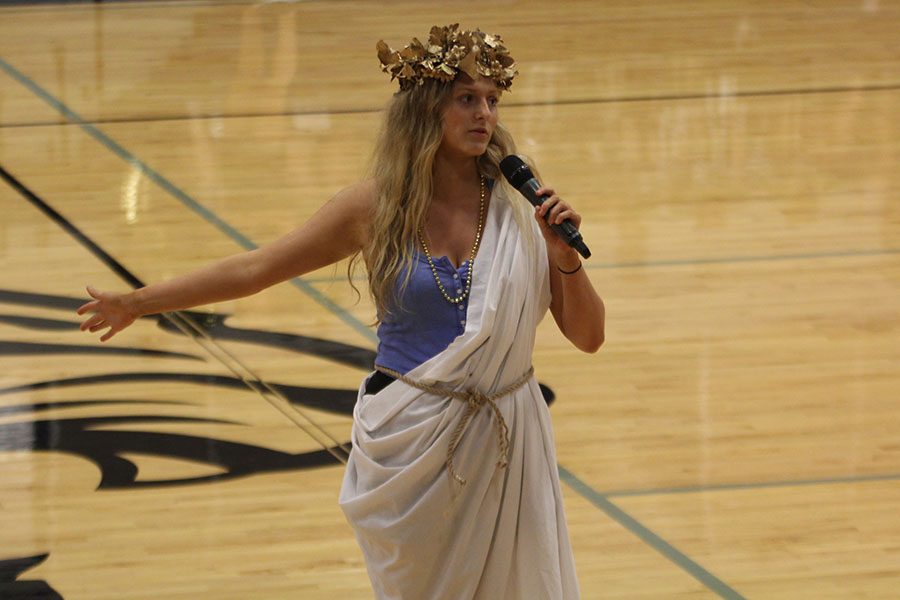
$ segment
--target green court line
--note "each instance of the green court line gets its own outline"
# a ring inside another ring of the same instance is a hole
[[[693,486],[611,491],[605,492],[604,495],[609,498],[678,494],[684,494],[726,491],[781,488],[822,485],[875,482],[900,481],[900,474],[881,474],[883,475],[859,476],[798,480],[789,480],[765,482],[723,484],[717,484],[705,486]]]
[[[0,57],[0,68],[59,112],[112,152],[117,155],[239,245],[246,250],[252,250],[258,247],[255,243],[186,193],[170,181],[72,110]],[[307,282],[300,278],[293,278],[291,283],[370,341],[377,342],[377,337],[373,331]]]
[[[743,596],[639,522],[609,500],[607,496],[596,491],[562,466],[558,465],[561,480],[565,481],[570,487],[614,520],[633,533],[643,541],[696,579],[708,588],[727,600],[744,600]]]

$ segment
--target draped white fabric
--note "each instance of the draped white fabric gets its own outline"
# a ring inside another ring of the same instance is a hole
[[[567,600],[580,597],[562,503],[550,416],[534,376],[526,385],[495,401],[509,428],[509,463],[506,469],[498,468],[499,448],[496,420],[489,406],[482,407],[469,423],[454,456],[454,468],[468,483],[463,487],[449,476],[445,463],[451,437],[466,410],[465,402],[426,393],[397,380],[375,395],[364,395],[362,385],[354,413],[353,446],[340,494],[340,504],[357,535],[378,600]],[[548,310],[550,298],[546,251],[534,219],[532,235],[521,235],[505,183],[494,188],[481,247],[476,259],[465,331],[442,353],[406,374],[415,381],[463,391],[475,387],[487,396],[519,380],[530,368],[536,325]]]

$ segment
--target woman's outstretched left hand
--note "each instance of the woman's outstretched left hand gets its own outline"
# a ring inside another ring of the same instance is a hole
[[[101,342],[107,341],[117,333],[132,324],[139,315],[129,306],[127,294],[120,294],[100,291],[92,286],[87,286],[87,291],[93,299],[77,309],[77,314],[94,313],[79,326],[81,331],[89,331],[93,333],[105,329],[109,328],[100,338]]]

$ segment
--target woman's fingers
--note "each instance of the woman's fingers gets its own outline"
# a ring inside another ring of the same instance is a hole
[[[566,210],[562,211],[558,217],[557,223],[561,223],[566,220],[568,220],[574,225],[576,229],[580,226],[581,220],[581,216],[570,207],[566,207]]]
[[[102,299],[102,293],[91,285],[86,286],[86,290],[93,300],[87,302],[76,309],[76,314],[82,315],[86,313],[95,311],[99,305]]]
[[[102,315],[98,314],[93,316],[88,320],[84,324],[86,329],[92,329],[99,325],[103,324],[108,323],[108,319]]]
[[[86,303],[81,306],[76,310],[76,314],[81,315],[85,314],[87,312],[92,312],[96,308],[99,303],[97,300],[93,300]]]
[[[105,319],[102,315],[98,314],[94,314],[83,322],[80,326],[81,331],[84,331],[90,329],[99,323],[105,321]]]
[[[542,215],[539,207],[536,207],[535,212],[535,218],[545,236],[548,234],[550,230],[548,224]]]
[[[543,203],[538,206],[538,211],[541,217],[547,220],[547,222],[552,222],[552,212],[560,200],[557,196],[552,196],[545,199]]]
[[[560,224],[567,219],[573,222],[576,228],[580,225],[581,217],[565,202],[560,198],[554,194],[543,202],[537,209],[539,215],[546,220],[547,223],[554,224]]]
[[[554,190],[550,188],[542,187],[536,191],[536,195],[545,199],[537,208],[541,217],[545,217],[547,213],[559,199],[555,194]]]

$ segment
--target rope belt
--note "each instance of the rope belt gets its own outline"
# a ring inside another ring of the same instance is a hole
[[[533,366],[517,381],[493,394],[486,396],[478,390],[460,391],[447,390],[439,387],[418,382],[390,369],[376,365],[375,369],[405,383],[413,388],[439,396],[448,397],[467,402],[467,409],[451,438],[446,462],[450,475],[463,486],[468,482],[456,472],[453,465],[453,457],[462,437],[472,418],[479,409],[486,404],[492,409],[496,421],[499,444],[500,457],[496,466],[506,468],[508,464],[509,434],[507,425],[495,401],[500,398],[517,390],[526,384],[534,372]]]

